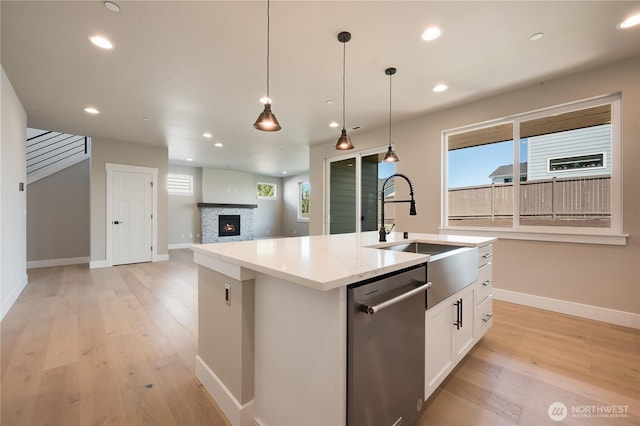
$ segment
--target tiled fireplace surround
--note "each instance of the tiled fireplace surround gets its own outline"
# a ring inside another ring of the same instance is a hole
[[[202,243],[208,243],[230,241],[235,241],[250,240],[254,239],[254,221],[256,204],[234,204],[212,203],[198,203],[197,205],[200,209],[201,214],[202,232]],[[238,236],[226,236],[220,237],[218,234],[218,219],[219,215],[239,215],[241,224],[240,229],[242,233]]]

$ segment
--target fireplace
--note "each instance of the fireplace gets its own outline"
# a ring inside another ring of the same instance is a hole
[[[218,234],[220,237],[237,236],[241,235],[240,222],[240,215],[218,215]]]
[[[257,204],[237,204],[215,203],[198,203],[197,205],[201,212],[202,236],[202,243],[205,244],[219,242],[253,240],[254,236],[255,209],[257,208]],[[235,228],[234,232],[231,231]]]

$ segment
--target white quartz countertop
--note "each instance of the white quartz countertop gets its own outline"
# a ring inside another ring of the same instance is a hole
[[[422,242],[477,247],[493,242],[495,238],[474,237],[468,236],[410,233],[408,239],[404,239],[401,232],[387,234],[387,242],[383,243],[378,242],[378,231],[360,233],[252,240],[251,241],[221,242],[192,246],[196,262],[208,266],[200,261],[202,256],[209,257],[257,272],[267,274],[315,289],[324,291],[347,285],[429,261],[429,255],[387,250],[381,250],[377,248],[407,242]]]

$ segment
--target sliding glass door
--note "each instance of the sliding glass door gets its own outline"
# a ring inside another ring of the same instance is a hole
[[[371,231],[377,230],[379,226],[379,188],[384,179],[394,173],[395,163],[382,163],[384,150],[379,152],[359,153],[346,158],[342,157],[329,161],[328,167],[329,207],[328,224],[327,228],[330,234]]]

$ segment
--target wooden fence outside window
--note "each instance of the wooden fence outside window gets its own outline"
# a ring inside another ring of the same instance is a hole
[[[519,182],[519,205],[520,223],[524,225],[609,227],[611,218],[611,175],[586,177],[560,178]],[[513,220],[513,211],[514,183],[501,183],[486,185],[448,189],[448,224],[455,226],[510,226]]]

